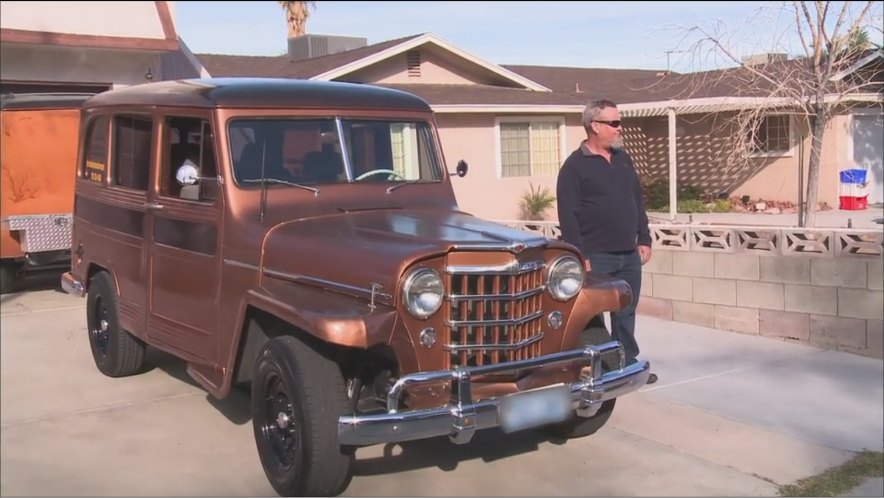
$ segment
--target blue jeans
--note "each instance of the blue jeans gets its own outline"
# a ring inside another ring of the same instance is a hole
[[[625,352],[627,365],[635,362],[639,353],[639,347],[635,338],[635,312],[641,290],[642,268],[640,257],[636,250],[627,252],[607,253],[588,253],[584,256],[589,259],[592,273],[606,274],[625,281],[631,286],[633,299],[629,306],[618,312],[611,312],[611,338],[622,343]]]

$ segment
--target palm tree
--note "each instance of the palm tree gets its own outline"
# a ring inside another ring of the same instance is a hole
[[[288,38],[294,38],[306,34],[306,21],[310,14],[310,10],[316,8],[316,1],[278,1],[279,5],[282,7],[286,14],[286,18],[288,27]]]

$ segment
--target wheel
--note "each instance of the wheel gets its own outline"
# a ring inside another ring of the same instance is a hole
[[[606,424],[613,412],[616,402],[616,398],[604,402],[597,413],[590,417],[580,417],[575,414],[569,420],[544,428],[549,432],[556,436],[568,439],[584,437],[594,434]],[[596,345],[611,341],[611,337],[599,314],[581,334],[580,339],[581,345]]]
[[[141,370],[143,363],[146,346],[143,342],[122,328],[119,323],[117,296],[114,284],[109,274],[103,271],[94,275],[90,281],[87,302],[87,323],[90,345],[94,361],[99,371],[110,377],[121,377],[135,374]]]
[[[256,361],[251,390],[251,414],[258,453],[267,478],[278,494],[285,496],[333,496],[343,491],[349,485],[354,451],[340,445],[337,438],[338,417],[349,410],[343,377],[337,365],[307,344],[291,336],[281,336],[267,342]]]

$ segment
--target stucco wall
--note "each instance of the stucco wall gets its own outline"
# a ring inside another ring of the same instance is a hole
[[[436,117],[444,152],[449,172],[454,170],[459,159],[463,159],[470,165],[469,173],[463,178],[453,177],[454,191],[461,209],[483,217],[495,219],[519,219],[521,215],[519,207],[520,198],[532,185],[549,188],[554,194],[556,186],[556,176],[544,176],[501,178],[495,132],[497,116],[492,114],[441,114]],[[565,147],[561,160],[565,159],[580,143],[586,137],[578,116],[548,116],[555,119],[564,119]],[[547,212],[547,219],[557,219],[554,207]]]
[[[114,84],[118,86],[137,84],[146,82],[145,75],[149,68],[156,78],[158,74],[159,55],[151,53],[125,52],[108,50],[41,46],[29,46],[5,44],[0,49],[0,70],[3,80],[27,82],[32,81],[50,81],[57,82]]]

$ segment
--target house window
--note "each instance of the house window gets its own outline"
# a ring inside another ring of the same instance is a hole
[[[500,146],[501,176],[506,177],[535,176],[556,176],[561,165],[561,150],[560,121],[547,121],[512,122],[500,123]]]
[[[789,152],[791,148],[790,133],[790,117],[787,115],[774,115],[761,118],[756,127],[752,151],[758,154],[780,154]]]

